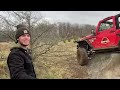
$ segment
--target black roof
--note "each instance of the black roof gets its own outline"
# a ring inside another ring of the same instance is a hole
[[[120,15],[120,14],[118,14],[114,16],[119,17]]]

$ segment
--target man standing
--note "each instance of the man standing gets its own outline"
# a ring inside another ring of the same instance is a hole
[[[14,47],[12,48],[7,60],[7,64],[10,72],[10,78],[13,79],[36,79],[36,76],[33,64],[32,59],[30,55],[30,49],[28,49],[28,47],[30,43],[31,35],[28,29],[25,25],[19,24],[18,26],[17,24],[17,29],[15,37],[16,39],[16,43],[18,43],[19,47]]]

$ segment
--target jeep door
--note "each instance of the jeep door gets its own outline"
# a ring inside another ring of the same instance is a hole
[[[97,49],[103,48],[102,49],[111,47],[115,46],[116,36],[115,30],[116,32],[115,28],[115,24],[114,17],[110,17],[108,18],[107,18],[100,22],[97,30],[99,30],[97,32],[96,39],[94,43],[94,47]]]

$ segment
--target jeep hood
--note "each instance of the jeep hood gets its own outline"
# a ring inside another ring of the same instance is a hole
[[[89,35],[88,35],[82,38],[80,38],[80,41],[88,39],[92,37],[94,35],[91,34]]]

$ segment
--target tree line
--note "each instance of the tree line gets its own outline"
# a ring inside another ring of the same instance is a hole
[[[79,24],[72,24],[68,22],[60,22],[52,24],[47,21],[43,21],[45,22],[40,23],[31,30],[32,36],[32,41],[35,42],[39,40],[42,41],[53,39],[62,40],[74,39],[85,36],[89,34],[91,34],[91,30],[94,29],[95,31],[95,27],[94,25],[84,24],[85,25]],[[0,42],[10,42],[8,41],[13,42],[15,40],[14,35],[15,35],[15,31],[14,30],[10,31],[9,29],[7,30],[0,30]]]

